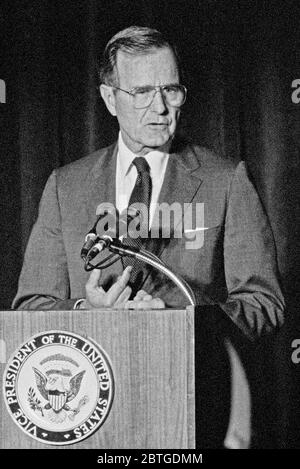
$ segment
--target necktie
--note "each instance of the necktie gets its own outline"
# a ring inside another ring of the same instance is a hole
[[[141,157],[136,157],[133,161],[138,173],[134,188],[131,194],[128,206],[136,204],[145,208],[144,213],[142,213],[141,222],[143,224],[140,228],[140,230],[148,234],[149,230],[149,210],[151,198],[152,184],[150,173],[150,168],[145,158]],[[143,269],[144,263],[128,256],[123,258],[123,264],[125,269],[128,265],[133,265],[131,276],[131,286],[133,291],[133,295],[138,291],[143,279]],[[124,239],[124,244],[129,247],[133,247],[139,249],[143,246],[143,241],[141,237],[135,238],[131,238],[130,236]]]

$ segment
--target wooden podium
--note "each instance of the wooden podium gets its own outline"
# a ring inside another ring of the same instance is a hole
[[[0,335],[1,382],[7,362],[19,347],[33,336],[44,331],[68,331],[93,340],[104,350],[110,361],[115,384],[114,396],[110,411],[103,425],[89,437],[72,445],[59,447],[104,449],[115,448],[195,448],[194,321],[194,309],[188,306],[186,310],[167,310],[149,311],[131,310],[67,311],[0,311]],[[9,414],[4,401],[3,390],[1,385],[1,448],[51,448],[49,444],[35,440],[20,429]]]

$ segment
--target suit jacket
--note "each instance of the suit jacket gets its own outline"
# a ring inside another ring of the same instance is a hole
[[[283,322],[284,301],[278,279],[275,248],[271,228],[257,193],[250,179],[244,162],[236,163],[218,157],[206,149],[189,145],[171,152],[163,184],[158,202],[186,204],[204,204],[204,244],[195,249],[187,249],[186,238],[171,237],[153,243],[152,247],[167,264],[187,281],[193,289],[199,305],[218,304],[223,314],[227,316],[248,336],[256,336],[275,328]],[[54,171],[47,182],[40,204],[38,218],[33,228],[28,244],[19,283],[19,288],[12,307],[22,309],[71,309],[78,298],[85,297],[85,284],[89,275],[84,269],[80,254],[85,236],[95,221],[97,206],[102,202],[115,203],[115,182],[117,147],[113,145]],[[160,297],[171,307],[185,306],[186,302],[180,291],[159,273],[149,270],[143,288],[152,295]],[[118,262],[102,272],[101,281],[106,288],[122,270],[122,262]]]

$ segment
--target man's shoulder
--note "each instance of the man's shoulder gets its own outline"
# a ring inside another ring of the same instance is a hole
[[[238,165],[238,161],[225,157],[221,156],[212,150],[206,147],[198,145],[192,145],[193,150],[197,156],[202,168],[207,171],[216,170],[223,172],[234,172],[237,165]]]
[[[234,176],[236,169],[240,162],[231,158],[227,158],[219,155],[212,150],[206,147],[200,145],[194,144],[189,144],[188,147],[190,152],[193,152],[197,159],[199,163],[199,171],[202,176],[209,179],[214,179],[216,178],[220,180],[222,178],[229,180]]]

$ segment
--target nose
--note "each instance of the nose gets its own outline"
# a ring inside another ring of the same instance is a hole
[[[151,109],[158,113],[158,114],[162,114],[166,112],[167,109],[163,94],[161,89],[156,89],[156,91],[151,104]]]

